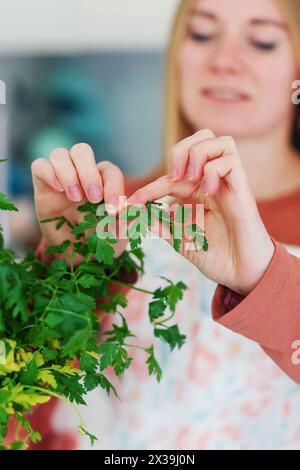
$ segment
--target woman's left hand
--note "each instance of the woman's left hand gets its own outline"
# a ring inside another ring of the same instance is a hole
[[[136,191],[128,200],[128,204],[144,204],[148,201],[153,201],[169,195],[179,199],[189,198],[199,204],[204,204],[204,224],[203,228],[209,245],[208,251],[186,249],[187,243],[191,244],[189,239],[183,239],[180,252],[208,278],[218,283],[228,287],[242,295],[247,295],[257,285],[268,266],[274,253],[274,245],[262,221],[234,140],[230,137],[216,137],[211,130],[202,130],[181,141],[171,149],[171,173],[163,176]],[[172,240],[168,239],[168,243],[172,244]],[[200,209],[203,214],[203,205]]]

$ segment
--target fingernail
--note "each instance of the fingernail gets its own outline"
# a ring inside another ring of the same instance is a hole
[[[171,177],[172,181],[173,181],[177,180],[179,176],[179,172],[177,168],[176,167],[172,167],[171,172]]]
[[[112,197],[106,204],[106,209],[108,213],[108,214],[115,215],[119,207],[119,198],[117,197]]]
[[[64,189],[63,187],[57,178],[54,179],[54,184],[57,190],[61,192],[65,190]]]
[[[69,185],[69,195],[72,201],[73,200],[75,202],[79,202],[82,198],[82,192],[80,187],[79,184]]]
[[[101,195],[101,190],[99,186],[95,184],[91,185],[90,185],[88,189],[88,193],[89,199],[93,201],[94,202],[99,202],[101,199],[102,193]]]

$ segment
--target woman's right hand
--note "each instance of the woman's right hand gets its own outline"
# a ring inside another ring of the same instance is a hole
[[[248,178],[235,142],[233,138],[229,136],[216,137],[212,130],[203,129],[177,143],[171,150],[171,174],[164,175],[136,191],[128,200],[128,204],[144,204],[148,201],[152,201],[168,196],[176,197],[175,204],[187,198],[196,203],[196,210],[200,215],[200,227],[205,231],[209,246],[208,251],[202,250],[196,251],[191,243],[193,249],[188,249],[185,242],[189,242],[189,236],[184,237],[180,252],[184,257],[198,268],[206,277],[219,284],[226,286],[244,296],[248,295],[255,287],[262,277],[270,263],[274,253],[275,247],[261,219],[254,196],[250,188]],[[166,241],[173,245],[172,237],[168,230],[164,230],[167,236]]]
[[[117,166],[108,161],[96,162],[94,152],[88,144],[80,143],[74,145],[70,150],[63,148],[57,148],[52,151],[49,159],[39,158],[34,161],[31,166],[34,190],[35,207],[38,220],[53,218],[63,216],[73,224],[82,222],[84,216],[76,210],[78,206],[88,201],[98,203],[104,199],[107,210],[113,206],[118,214],[122,209],[119,196],[125,196],[125,186],[123,173]],[[73,240],[69,228],[65,225],[56,231],[56,221],[47,223],[40,223],[40,228],[47,246],[60,244],[67,239]],[[114,246],[117,257],[126,249],[127,240],[119,240]]]

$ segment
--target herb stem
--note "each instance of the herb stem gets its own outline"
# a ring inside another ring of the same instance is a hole
[[[29,389],[42,392],[43,393],[59,399],[61,400],[72,407],[76,413],[79,419],[80,425],[80,427],[84,427],[84,422],[81,414],[77,406],[65,397],[63,395],[59,395],[59,394],[48,389],[43,389],[42,387],[34,386],[28,386],[24,385],[23,387]]]
[[[147,294],[152,295],[154,294],[154,292],[146,290],[141,288],[135,287],[135,285],[126,283],[121,281],[119,281],[115,279],[110,279],[109,277],[105,277],[106,279],[111,281],[112,283],[124,286]]]

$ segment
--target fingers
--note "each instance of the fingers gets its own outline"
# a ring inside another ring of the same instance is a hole
[[[238,171],[237,160],[236,156],[233,154],[229,154],[225,156],[208,162],[204,167],[204,176],[207,192],[212,196],[218,192],[220,185],[221,179],[227,177],[226,180],[229,185],[236,191],[238,190],[242,193],[245,188],[244,180],[241,176],[241,173]]]
[[[111,213],[115,210],[119,210],[119,196],[125,196],[125,186],[123,173],[117,166],[107,161],[96,163],[94,152],[88,144],[81,143],[74,145],[71,149],[69,153],[67,149],[55,149],[52,153],[50,157],[51,162],[55,168],[56,173],[70,200],[78,203],[84,195],[91,202],[95,203],[99,202],[104,198]]]
[[[31,166],[32,178],[35,189],[39,189],[44,190],[47,185],[51,187],[54,191],[63,192],[64,190],[63,186],[62,186],[57,178],[54,168],[50,162],[46,159],[42,158],[37,158],[39,159],[34,160]]]
[[[144,204],[148,201],[152,201],[163,197],[169,195],[182,198],[192,196],[197,188],[197,195],[201,193],[200,184],[205,183],[205,187],[203,192],[207,195],[213,195],[218,191],[220,178],[226,178],[228,183],[236,189],[242,189],[246,179],[242,177],[242,166],[234,140],[230,137],[225,136],[206,139],[206,136],[213,134],[206,130],[201,133],[198,133],[197,142],[192,145],[190,139],[188,146],[186,138],[182,147],[176,146],[178,153],[175,158],[179,158],[179,152],[181,152],[182,160],[186,160],[186,152],[188,152],[188,157],[189,165],[193,170],[193,174],[189,179],[185,178],[181,180],[174,180],[170,175],[166,175],[147,185],[137,191],[129,198],[128,203],[137,203]],[[173,152],[173,162],[175,157]]]
[[[199,182],[203,176],[203,168],[207,161],[221,157],[228,154],[233,154],[237,153],[236,146],[234,140],[230,137],[223,137],[216,137],[218,138],[203,141],[193,146],[190,151],[190,155],[189,166],[187,171],[188,177],[191,181],[195,182]]]
[[[242,189],[242,185],[245,184],[245,178],[241,177],[243,168],[234,139],[230,136],[212,137],[214,134],[208,130],[203,130],[195,134],[191,138],[185,139],[174,147],[171,154],[171,159],[173,162],[180,159],[180,154],[186,168],[183,172],[183,176],[187,177],[192,182],[198,184],[202,179],[204,186],[206,195],[215,195],[219,188],[220,178],[225,178],[229,184],[237,190]],[[209,164],[211,160],[220,160],[222,163]],[[239,175],[238,179],[235,175]],[[208,182],[205,176],[207,176]]]
[[[103,161],[99,163],[98,162],[97,166],[102,178],[104,189],[104,196],[106,207],[107,212],[111,214],[115,214],[121,211],[125,204],[125,187],[124,176],[121,170],[115,165],[108,161]]]
[[[103,198],[103,190],[101,177],[97,167],[93,150],[88,144],[81,143],[73,146],[70,151],[64,148],[58,148],[54,149],[50,156],[50,161],[54,168],[57,178],[63,187],[69,200],[75,202],[80,202],[84,196],[91,202],[95,203],[100,202]]]
[[[124,176],[121,170],[115,165],[107,161],[103,161],[97,164],[93,150],[88,144],[82,143],[74,145],[70,150],[64,148],[55,148],[50,155],[49,160],[43,159],[37,159],[32,165],[32,170],[34,181],[36,186],[40,183],[40,189],[45,190],[45,183],[57,191],[65,191],[67,197],[70,201],[79,202],[85,197],[91,202],[96,203],[102,201],[104,197],[109,212],[114,213],[119,212],[125,203],[125,187]]]
[[[78,202],[82,200],[83,196],[83,192],[81,188],[79,179],[75,168],[70,157],[70,154],[68,150],[64,148],[56,148],[51,152],[50,157],[50,161],[54,168],[57,178],[63,187],[68,198],[70,200],[74,202]]]
[[[84,143],[80,143],[73,146],[70,151],[70,157],[75,168],[82,188],[86,196],[89,201],[95,203],[100,202],[103,198],[103,187],[101,178],[96,162],[94,152],[90,145]]]
[[[197,132],[191,136],[184,139],[172,147],[170,154],[171,164],[171,177],[173,181],[179,181],[185,176],[189,162],[189,157],[191,148],[198,143],[205,140],[215,138],[215,134],[209,129],[205,129]]]
[[[141,188],[131,195],[127,202],[129,204],[144,204],[148,201],[152,201],[163,197],[169,195],[184,198],[190,196],[195,189],[195,184],[187,180],[176,182],[172,181],[169,175],[165,175],[148,184]]]

